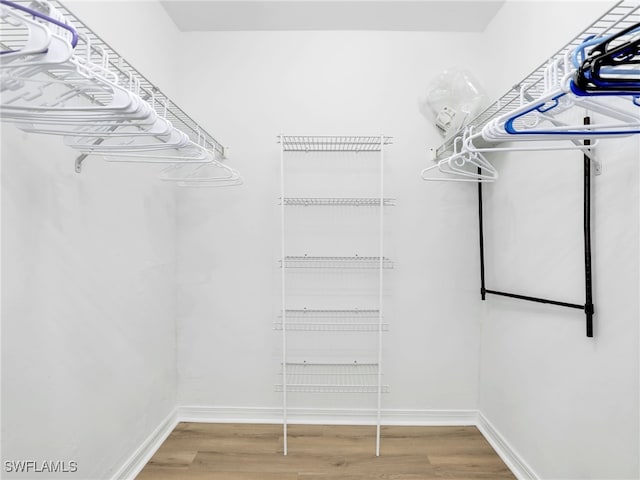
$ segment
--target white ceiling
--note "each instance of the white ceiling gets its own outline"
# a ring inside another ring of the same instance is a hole
[[[286,0],[282,1],[260,0],[171,0],[160,2],[181,31],[310,30],[376,30],[399,31],[456,31],[476,32],[483,31],[505,1],[461,0],[436,1],[428,0],[386,0]]]

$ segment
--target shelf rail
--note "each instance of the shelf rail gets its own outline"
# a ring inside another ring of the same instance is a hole
[[[86,25],[68,8],[59,0],[48,1],[63,15],[80,34],[89,38],[93,49],[108,52],[110,68],[120,73],[126,77],[132,75],[139,81],[143,99],[150,102],[153,97],[156,103],[166,106],[166,117],[177,128],[188,134],[191,139],[197,144],[200,139],[200,144],[209,150],[216,152],[221,158],[225,158],[225,147],[218,141],[203,127],[183,110],[144,75],[129,63],[91,29]]]
[[[378,207],[382,202],[382,206],[395,206],[395,198],[383,198],[381,203],[381,198],[362,198],[344,197],[340,198],[326,197],[287,197],[283,199],[286,206],[331,206]]]
[[[167,95],[144,75],[119,54],[66,6],[60,0],[50,0],[46,2],[39,2],[50,6],[63,16],[65,21],[77,31],[80,38],[88,40],[92,53],[101,58],[106,59],[109,70],[115,73],[122,79],[132,79],[139,87],[139,96],[154,107],[158,113],[166,117],[174,127],[187,134],[192,141],[210,151],[218,158],[225,158],[225,147],[195,120],[182,109]],[[25,43],[28,33],[27,31],[6,30],[0,33],[0,47],[4,50],[18,49]],[[32,1],[16,0],[13,2],[27,7],[33,3]],[[83,154],[76,161],[76,170],[87,155]]]

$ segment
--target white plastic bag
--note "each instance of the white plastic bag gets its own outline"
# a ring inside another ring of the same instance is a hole
[[[487,106],[488,99],[479,83],[470,72],[460,68],[452,67],[438,74],[429,84],[425,96],[419,100],[419,108],[424,117],[437,127],[443,136],[448,137],[457,132]]]

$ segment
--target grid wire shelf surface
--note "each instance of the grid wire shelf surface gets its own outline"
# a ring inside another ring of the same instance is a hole
[[[359,152],[364,151],[379,152],[383,145],[387,145],[392,143],[392,137],[382,136],[283,136],[278,138],[284,151],[319,152]]]
[[[334,364],[308,363],[286,363],[286,391],[291,392],[324,393],[378,393],[378,364],[373,363],[363,364],[354,363],[350,364]],[[389,385],[381,385],[382,393],[388,393]],[[277,391],[283,391],[283,384],[275,385]]]
[[[63,16],[66,23],[74,28],[81,39],[85,38],[90,42],[92,55],[94,54],[100,59],[104,52],[108,57],[108,69],[117,74],[121,82],[132,78],[139,82],[140,88],[139,94],[142,99],[155,106],[157,112],[164,116],[178,129],[187,134],[194,143],[198,143],[216,154],[219,158],[223,158],[225,154],[224,147],[210,134],[180,108],[156,86],[130,64],[102,39],[86,25],[61,2],[57,0],[49,0],[49,4]],[[27,41],[28,33],[26,29],[9,28],[3,23],[0,29],[0,47],[3,51],[21,49]],[[30,8],[36,2],[20,0],[13,2]],[[93,103],[100,104],[99,99],[92,98]],[[55,81],[55,74],[50,75]]]
[[[395,198],[383,198],[381,203],[381,198],[345,198],[311,197],[284,197],[284,205],[289,206],[352,206],[377,207],[381,205],[386,206],[395,206]]]
[[[331,257],[309,256],[286,256],[284,260],[284,268],[324,268],[347,269],[375,269],[380,268],[381,258],[376,256],[362,257],[358,256],[350,257]],[[384,269],[391,269],[395,266],[392,261],[386,257],[382,257],[382,265]],[[281,267],[283,262],[280,259]]]
[[[544,83],[544,71],[549,62],[563,57],[568,51],[572,51],[586,40],[589,36],[601,36],[617,32],[640,22],[640,5],[637,0],[622,0],[613,7],[562,48],[547,61],[537,68],[469,122],[460,130],[449,136],[437,149],[435,153],[435,160],[440,159],[453,149],[453,143],[455,138],[460,135],[465,126],[472,127],[475,132],[479,131],[495,117],[509,112],[520,106],[521,94],[526,101],[537,96],[535,92],[540,92]]]
[[[286,319],[286,331],[352,331],[367,332],[388,331],[388,323],[379,324],[379,320],[380,310],[329,310],[285,309]],[[278,330],[282,330],[283,326],[282,321],[278,322],[274,322],[274,329]]]

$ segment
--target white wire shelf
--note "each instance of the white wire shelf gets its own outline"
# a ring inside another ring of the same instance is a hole
[[[289,206],[332,206],[373,207],[379,207],[382,202],[382,206],[395,206],[395,198],[384,198],[382,199],[373,197],[369,198],[349,198],[345,197],[341,198],[337,197],[284,197],[284,205]]]
[[[373,363],[361,364],[355,362],[351,364],[305,363],[286,363],[286,392],[326,393],[378,393],[378,364]],[[389,385],[380,385],[381,393],[389,393]],[[284,389],[283,384],[276,384],[275,389],[280,392]]]
[[[285,309],[286,324],[285,329],[288,331],[315,331],[338,332],[346,331],[369,332],[388,331],[388,323],[379,324],[379,320],[380,310],[360,310],[356,309],[348,310],[331,310]],[[283,330],[282,320],[274,322],[274,330]]]
[[[355,256],[351,257],[315,256],[286,256],[284,260],[284,268],[299,268],[352,269],[375,269],[380,268],[381,258],[377,256]],[[385,269],[392,269],[394,265],[393,261],[385,257],[382,257],[382,267]],[[282,268],[283,261],[279,260]]]
[[[598,36],[616,32],[640,22],[640,3],[636,0],[622,0],[613,7],[562,48],[548,60],[537,68],[464,126],[461,130],[449,136],[435,151],[434,160],[438,160],[445,157],[447,153],[452,151],[454,139],[458,136],[465,127],[473,127],[473,131],[478,131],[497,116],[508,112],[520,106],[522,89],[522,97],[526,101],[537,96],[533,93],[542,88],[545,68],[549,62],[563,57],[568,51],[572,51],[590,36]],[[479,140],[476,146],[481,147],[485,145]]]
[[[49,0],[49,4],[63,16],[66,23],[74,28],[81,39],[85,38],[89,40],[92,52],[100,58],[108,58],[108,69],[117,75],[120,81],[126,85],[132,78],[140,84],[139,94],[141,98],[150,104],[174,126],[189,136],[192,141],[215,153],[217,157],[224,158],[225,154],[224,146],[220,143],[200,125],[180,108],[165,94],[130,64],[102,39],[86,25],[61,2],[57,0]],[[0,50],[17,50],[24,46],[29,34],[26,29],[18,29],[0,28]],[[29,8],[33,1],[17,0],[13,2]],[[92,98],[93,103],[100,103],[98,98]]]
[[[383,145],[387,145],[392,143],[392,137],[382,136],[283,136],[279,137],[278,143],[281,143],[284,151],[319,152],[377,152],[381,151]]]

